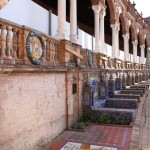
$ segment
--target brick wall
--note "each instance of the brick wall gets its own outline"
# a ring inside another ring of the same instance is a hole
[[[0,91],[0,150],[4,150],[8,149],[15,150],[22,150],[41,149],[41,145],[47,143],[53,139],[59,134],[66,128],[66,92],[65,73],[57,74],[43,74],[45,73],[39,74],[35,74],[26,74],[4,75],[0,75],[0,86],[1,84]],[[70,99],[69,105],[75,109],[77,108],[72,104]]]
[[[78,122],[76,121],[81,119],[80,118],[82,115],[82,74],[80,72],[76,72],[77,71],[73,72],[68,72],[67,75],[68,90],[67,94],[68,100],[68,127],[70,128],[73,124],[74,122]],[[76,93],[73,93],[73,84],[76,84]]]

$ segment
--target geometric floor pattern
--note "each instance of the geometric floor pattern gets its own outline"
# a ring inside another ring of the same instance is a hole
[[[124,150],[128,149],[131,135],[132,129],[131,127],[118,126],[108,125],[91,125],[85,132],[71,131],[65,131],[60,137],[55,140],[53,144],[50,148],[49,150],[59,150],[69,142],[72,143],[77,143],[82,145],[95,146],[102,146],[107,147],[118,148],[118,150],[120,150],[124,149]]]

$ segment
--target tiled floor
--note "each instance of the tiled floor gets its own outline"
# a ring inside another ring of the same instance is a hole
[[[49,150],[59,150],[68,142],[72,142],[85,144],[94,145],[105,146],[117,148],[120,150],[124,149],[124,150],[128,149],[129,145],[130,138],[132,129],[131,127],[115,126],[103,125],[92,125],[84,132],[70,131],[66,131],[57,139],[54,142],[50,147]]]

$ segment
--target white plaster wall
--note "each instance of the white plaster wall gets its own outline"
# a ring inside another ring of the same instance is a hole
[[[119,55],[120,53],[119,58],[122,60],[124,60],[124,51],[119,50]]]
[[[57,16],[53,14],[52,15],[52,19],[51,17],[52,23],[51,22],[52,31],[51,29],[52,33],[51,32],[52,36],[56,36],[57,32],[57,28],[58,28],[57,24],[58,24]]]
[[[105,48],[108,56],[111,57],[112,57],[112,46],[105,43]]]
[[[13,22],[17,23],[21,25],[25,25],[27,26],[43,32],[47,34],[48,34],[49,30],[49,22],[48,20],[49,12],[32,1],[30,0],[12,0],[1,10],[0,11],[0,18],[3,18]]]
[[[80,29],[78,29],[78,44],[81,45],[82,45],[82,30]]]

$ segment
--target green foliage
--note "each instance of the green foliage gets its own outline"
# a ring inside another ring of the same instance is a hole
[[[83,122],[93,123],[96,122],[96,118],[94,116],[87,114],[89,115],[84,115],[82,119]]]
[[[113,118],[111,118],[106,114],[103,115],[99,117],[95,117],[91,115],[84,115],[83,118],[82,122],[83,120],[83,122],[92,123],[97,123],[108,124],[112,124],[125,125],[129,125],[130,123],[130,122],[124,119],[122,119],[116,118],[118,117],[111,119]]]
[[[104,124],[112,124],[125,125],[129,125],[130,123],[130,121],[125,120],[127,119],[123,119],[117,118],[118,117],[112,119],[111,117],[106,114],[99,116],[101,117],[96,117],[90,114],[86,114],[88,115],[84,115],[81,121],[76,123],[72,126],[72,129],[84,130],[86,127],[87,125],[88,127],[89,123],[93,123]]]
[[[72,127],[72,129],[75,129],[84,130],[86,126],[84,123],[85,122],[79,122],[75,123]]]
[[[116,118],[112,119],[111,119],[107,116],[102,116],[97,119],[97,123],[109,124],[113,124],[124,125],[128,125],[131,123],[129,121],[121,119]]]

